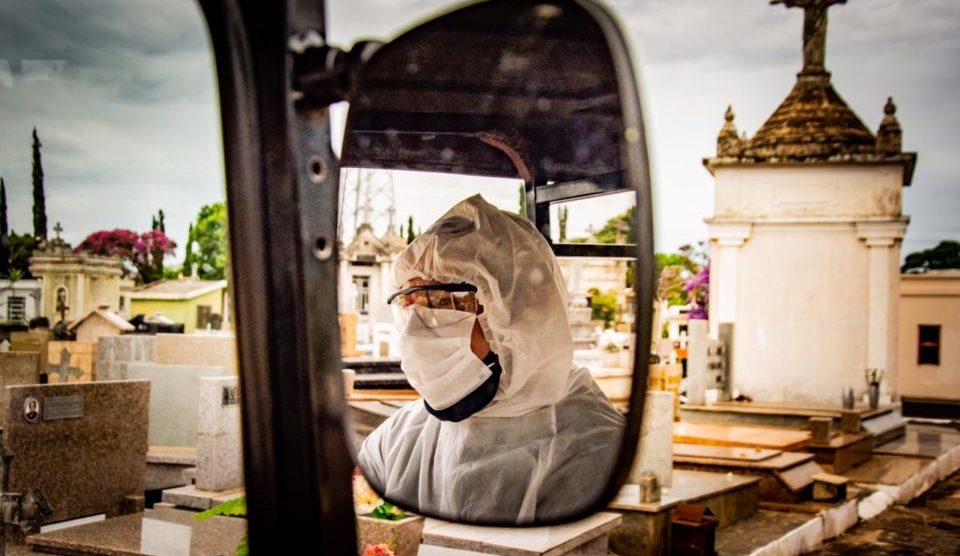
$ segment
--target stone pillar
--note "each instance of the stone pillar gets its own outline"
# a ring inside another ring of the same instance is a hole
[[[880,393],[893,395],[891,385],[898,384],[897,370],[898,354],[898,346],[899,260],[900,242],[906,230],[907,219],[893,221],[871,222],[857,222],[857,236],[864,241],[869,251],[867,284],[868,292],[867,339],[866,368],[877,368],[884,369],[886,376]]]
[[[714,248],[711,259],[710,278],[710,336],[716,340],[720,322],[735,322],[737,317],[738,301],[737,295],[738,283],[737,273],[738,269],[738,257],[740,248],[750,236],[752,223],[728,223],[708,222],[709,235]]]
[[[84,315],[85,287],[86,286],[83,274],[77,274],[74,298],[70,304],[70,309],[68,312],[68,319],[73,320],[80,318]]]

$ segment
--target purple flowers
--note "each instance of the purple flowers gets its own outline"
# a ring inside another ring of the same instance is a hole
[[[684,291],[688,292],[690,301],[693,307],[687,316],[691,319],[707,320],[709,315],[709,288],[710,280],[709,265],[705,265],[701,271],[686,281],[683,287]]]
[[[163,259],[165,255],[174,251],[176,244],[160,230],[152,230],[139,234],[133,231],[125,229],[115,229],[95,232],[91,234],[76,248],[75,252],[85,252],[95,255],[119,257],[136,268],[139,280],[146,283],[161,278],[163,274]]]

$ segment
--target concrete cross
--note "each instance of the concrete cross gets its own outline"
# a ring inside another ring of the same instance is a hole
[[[799,7],[804,9],[804,18],[803,41],[804,62],[803,73],[821,73],[825,71],[825,46],[827,26],[827,11],[830,6],[837,4],[845,4],[847,0],[771,0],[771,4],[783,4],[788,8]]]
[[[61,239],[61,234],[63,230],[63,228],[60,222],[58,221],[53,229],[55,229],[54,230],[56,234],[56,238],[55,239],[59,242],[62,238]]]
[[[60,365],[48,365],[48,374],[60,374],[59,383],[67,383],[69,375],[79,378],[83,375],[83,369],[76,367],[70,367],[70,352],[65,348],[63,348],[60,354]]]

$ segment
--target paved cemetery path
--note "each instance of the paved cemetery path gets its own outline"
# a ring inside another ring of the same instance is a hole
[[[859,524],[840,537],[825,544],[819,555],[960,555],[960,471],[950,477],[907,506],[894,506],[871,520]]]

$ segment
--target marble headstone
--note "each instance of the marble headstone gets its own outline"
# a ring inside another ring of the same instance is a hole
[[[672,462],[674,398],[673,393],[665,391],[647,391],[640,437],[634,462],[627,483],[638,485],[645,472],[651,472],[656,476],[661,488],[672,486]]]
[[[45,521],[49,523],[102,513],[112,516],[121,512],[126,497],[143,495],[147,444],[147,426],[150,385],[145,381],[8,386],[6,390],[9,400],[4,431],[5,445],[14,456],[11,465],[11,491],[23,492],[28,488],[38,488],[53,509],[53,514]]]
[[[159,446],[197,446],[198,418],[201,378],[229,375],[223,367],[194,365],[173,365],[141,362],[127,364],[127,374],[130,379],[145,379],[151,382],[151,392],[149,418],[149,444]]]
[[[127,380],[127,365],[131,362],[148,362],[153,361],[155,336],[151,335],[129,334],[131,335],[109,336],[102,337],[98,340],[97,353],[97,380]]]
[[[200,381],[199,418],[197,440],[197,460],[196,485],[198,489],[217,491],[235,488],[243,486],[242,447],[239,401],[239,387],[237,377],[202,377]]]

